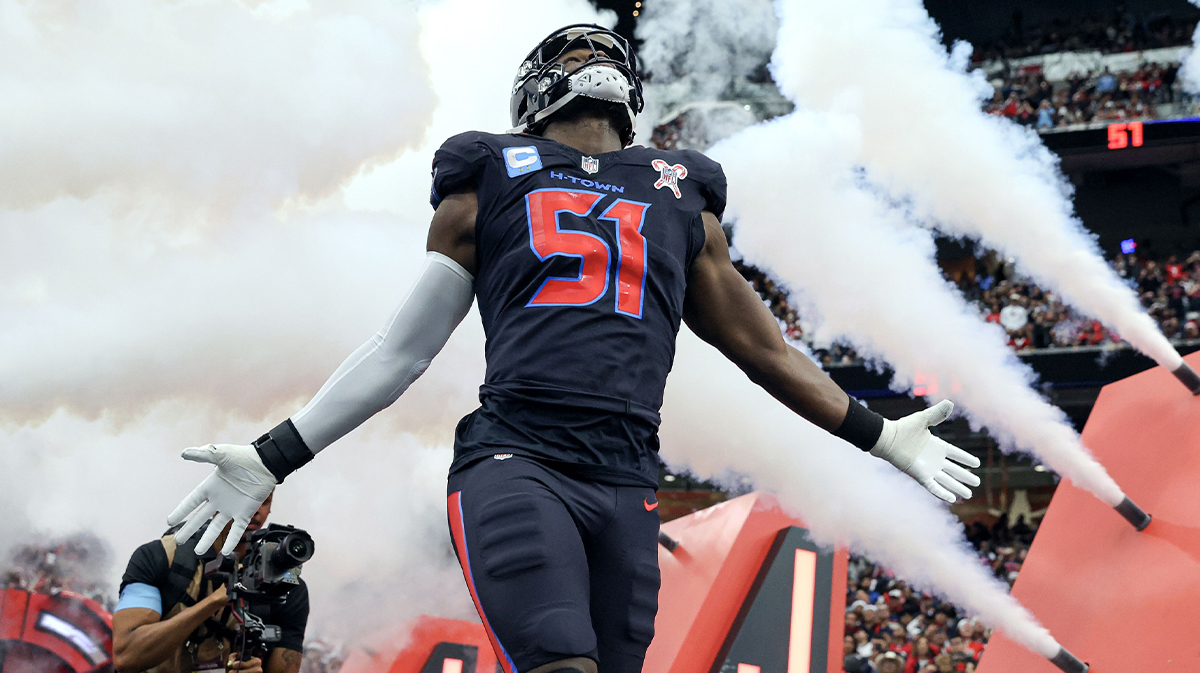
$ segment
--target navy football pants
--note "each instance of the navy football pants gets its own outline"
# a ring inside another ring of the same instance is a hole
[[[455,548],[469,589],[505,673],[523,673],[544,664],[571,657],[588,657],[598,662],[599,673],[638,673],[653,634],[659,584],[657,537],[660,522],[654,488],[617,486],[574,480],[538,462],[518,456],[498,460],[489,456],[450,476],[448,487],[448,517]]]

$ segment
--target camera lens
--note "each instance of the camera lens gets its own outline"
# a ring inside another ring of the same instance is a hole
[[[312,556],[314,552],[314,544],[312,538],[305,534],[291,533],[284,541],[282,547],[285,551],[286,555],[292,563],[292,565],[299,565],[309,560]]]

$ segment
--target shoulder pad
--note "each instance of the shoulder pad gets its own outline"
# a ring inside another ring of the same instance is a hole
[[[720,164],[699,151],[687,149],[688,150],[652,150],[651,156],[661,156],[664,160],[685,165],[688,169],[687,179],[699,185],[705,201],[705,210],[711,212],[720,220],[726,207],[727,189],[726,177]]]
[[[445,141],[435,153],[432,168],[432,181],[430,199],[431,205],[436,209],[445,196],[462,191],[472,189],[477,185],[479,177],[489,157],[496,156],[496,148],[505,136],[475,131],[470,131],[455,135]]]

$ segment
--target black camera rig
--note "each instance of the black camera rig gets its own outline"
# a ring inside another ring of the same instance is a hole
[[[290,591],[298,585],[302,565],[311,558],[315,550],[314,541],[306,531],[290,526],[272,524],[251,534],[246,542],[246,553],[239,558],[236,554],[226,557],[219,556],[205,564],[205,575],[224,580],[229,598],[232,614],[238,625],[233,639],[233,647],[241,659],[264,656],[269,646],[280,641],[283,632],[279,626],[268,623],[272,606],[282,605]]]

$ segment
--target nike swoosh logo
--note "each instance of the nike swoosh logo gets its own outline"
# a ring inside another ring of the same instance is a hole
[[[647,511],[653,511],[658,507],[659,503],[657,501],[651,504],[648,500],[644,500],[644,506]]]

